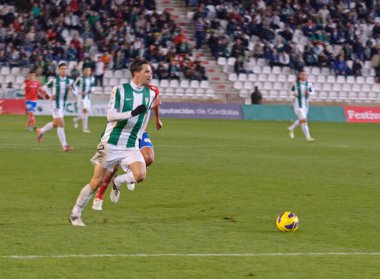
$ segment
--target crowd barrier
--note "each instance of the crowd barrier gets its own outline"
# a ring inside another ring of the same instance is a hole
[[[295,114],[291,105],[247,105],[225,104],[199,103],[164,103],[160,108],[160,113],[162,117],[183,118],[218,119],[247,120],[259,120],[290,121],[295,119]],[[308,117],[309,121],[336,122],[378,123],[380,123],[380,107],[365,107],[343,106],[310,106]],[[0,101],[0,114],[25,114],[24,100],[6,99]],[[107,111],[108,103],[106,100],[92,100],[91,116],[105,116]],[[36,115],[50,115],[50,102],[46,100],[39,100],[37,106]],[[66,106],[65,115],[71,116],[78,115],[78,106],[76,100],[67,101]]]

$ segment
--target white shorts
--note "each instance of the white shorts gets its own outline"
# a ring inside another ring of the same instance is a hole
[[[127,166],[135,162],[141,162],[145,163],[144,158],[139,149],[126,148],[122,148],[109,144],[100,142],[97,147],[97,150],[95,154],[90,160],[93,165],[97,165],[102,167],[110,171],[114,170],[115,165],[120,164],[123,169],[126,169]]]
[[[307,119],[307,115],[308,111],[306,108],[295,108],[294,111],[297,116],[299,120],[305,120]]]
[[[58,109],[54,107],[51,107],[51,112],[54,119],[57,118],[63,118],[64,116],[64,110],[62,109]]]
[[[78,105],[80,109],[87,109],[85,110],[90,111],[91,107],[91,101],[86,99],[79,99],[78,101]]]

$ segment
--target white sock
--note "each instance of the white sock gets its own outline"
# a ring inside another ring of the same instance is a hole
[[[67,145],[66,138],[65,134],[64,127],[57,127],[57,134],[61,143],[61,144],[63,147]]]
[[[299,120],[296,120],[288,129],[293,131],[300,123]]]
[[[75,122],[76,122],[82,119],[82,118],[79,114],[79,116],[73,118]]]
[[[44,127],[40,129],[41,134],[42,134],[52,129],[53,129],[53,122],[48,122],[50,123],[47,123]]]
[[[308,123],[302,123],[301,126],[303,132],[307,140],[308,139],[312,136],[310,136],[309,128],[307,124]]]
[[[136,183],[136,181],[133,175],[132,171],[128,170],[125,174],[117,176],[114,181],[117,186],[119,186],[123,183]]]
[[[83,130],[87,130],[88,128],[88,113],[83,113],[82,118]]]
[[[76,202],[72,210],[72,211],[71,215],[74,216],[80,217],[83,209],[91,198],[95,192],[89,185],[88,183],[87,185],[83,187],[77,198]]]

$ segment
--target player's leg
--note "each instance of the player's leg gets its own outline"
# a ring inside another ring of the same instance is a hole
[[[51,112],[53,117],[53,121],[52,122],[48,122],[44,127],[37,129],[37,141],[40,143],[44,134],[54,128],[58,127],[58,122],[57,118],[63,117],[62,116],[59,109],[51,108]]]
[[[306,115],[307,113],[305,109],[300,109],[299,112],[299,116],[301,128],[305,136],[306,140],[310,142],[314,141],[314,140],[310,135],[309,127],[308,126],[307,119]]]
[[[146,165],[146,167],[150,166],[154,161],[154,148],[152,143],[147,132],[144,132],[142,137],[139,143],[140,150],[144,158]]]
[[[35,128],[36,123],[35,121],[34,110],[35,112],[36,102],[34,101],[26,101],[25,103],[27,114],[28,119],[27,120],[26,128]]]
[[[299,111],[298,109],[294,109],[296,110],[294,111],[298,119],[295,121],[294,122],[291,126],[288,127],[289,137],[293,139],[294,139],[295,135],[294,134],[294,130],[300,125],[299,116]]]
[[[132,184],[141,182],[145,179],[146,175],[146,167],[144,158],[139,150],[131,150],[127,153],[128,155],[121,161],[121,165],[127,165],[128,169],[126,173],[121,175],[116,176],[113,180],[113,188],[110,195],[111,201],[115,203],[118,201],[120,194],[120,187],[122,183]]]
[[[99,165],[95,165],[93,175],[89,183],[83,187],[79,194],[77,198],[69,219],[70,223],[75,226],[85,226],[81,218],[82,211],[95,192],[101,184],[102,181],[107,169]]]
[[[117,172],[119,167],[117,164],[113,169],[112,171],[107,170],[104,176],[103,175],[103,180],[100,186],[97,191],[96,196],[93,201],[92,208],[94,210],[102,210],[103,197],[106,190],[107,189],[112,178]]]
[[[90,133],[90,130],[88,128],[88,119],[89,111],[86,106],[84,109],[83,107],[82,114],[82,124],[83,132],[86,133]]]
[[[64,120],[63,116],[60,118],[53,119],[56,121],[57,129],[57,134],[63,149],[65,152],[68,151],[72,150],[72,147],[67,144],[65,132],[64,127]]]

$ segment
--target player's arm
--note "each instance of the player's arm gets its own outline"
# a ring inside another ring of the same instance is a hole
[[[40,97],[44,99],[48,99],[49,98],[47,93],[45,92],[40,83],[39,81],[38,83],[37,92]]]
[[[163,124],[160,118],[159,109],[160,104],[161,106],[161,99],[160,101],[159,96],[157,96],[153,104],[152,110],[154,114],[156,126],[156,129],[159,130],[162,128]]]
[[[94,95],[95,91],[95,81],[94,77],[91,77],[90,92],[89,94]]]
[[[55,99],[55,94],[53,89],[54,83],[54,79],[50,79],[43,87],[43,89],[48,97],[53,100]]]
[[[120,102],[121,98],[120,89],[119,91],[118,87],[114,87],[111,94],[111,98],[109,104],[107,112],[107,119],[109,122],[114,121],[118,121],[125,120],[146,112],[147,109],[145,105],[141,105],[135,108],[134,110],[125,112],[121,112]]]
[[[309,82],[308,90],[308,94],[310,95],[314,95],[315,93],[314,88],[312,84],[312,83]]]
[[[159,111],[159,107],[162,103],[159,97],[159,88],[153,85],[149,85],[148,88],[153,91],[155,92],[155,98],[151,106],[151,108],[155,117],[156,127],[157,130],[159,130],[162,128],[163,124],[161,120],[160,119]]]
[[[296,90],[297,92],[296,84],[293,84],[290,89],[289,91],[292,96],[296,97],[297,95]]]
[[[72,79],[69,79],[69,82],[67,86],[68,91],[72,93],[74,96],[78,96],[78,90],[76,86],[75,85],[75,84]]]

